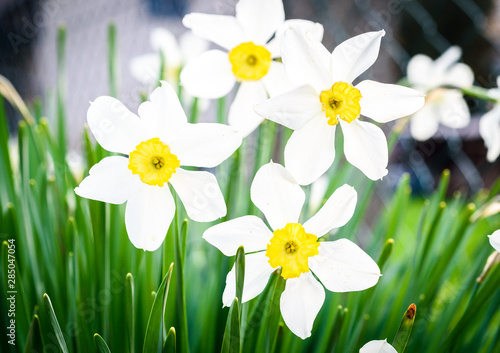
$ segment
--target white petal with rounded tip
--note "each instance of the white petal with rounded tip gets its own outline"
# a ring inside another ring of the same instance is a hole
[[[250,192],[252,202],[263,212],[273,231],[274,230],[283,228],[288,223],[297,223],[305,198],[305,194],[301,187],[297,184],[290,174],[283,166],[271,162],[261,167],[257,172],[252,183]]]
[[[497,230],[492,234],[488,236],[491,245],[496,251],[500,252],[500,230]]]
[[[474,81],[474,75],[472,69],[467,65],[463,63],[457,63],[450,68],[446,73],[443,79],[442,85],[449,85],[461,88],[471,87]]]
[[[142,83],[149,86],[158,83],[160,77],[161,57],[156,53],[152,53],[139,56],[132,59],[129,66],[132,76],[137,80]]]
[[[440,122],[444,125],[455,129],[462,128],[466,127],[470,121],[470,112],[467,104],[461,92],[457,90],[446,90],[440,100],[436,104],[438,105]]]
[[[434,73],[441,76],[453,66],[460,58],[462,54],[461,48],[457,46],[451,46],[445,51],[435,60],[433,64],[434,68]]]
[[[378,122],[384,123],[392,121],[399,118],[413,114],[423,106],[425,102],[424,94],[413,89],[397,85],[380,83],[375,81],[365,80],[355,86],[360,92],[362,96],[360,103],[361,107],[361,114],[370,118]]]
[[[89,174],[74,191],[78,195],[85,198],[115,204],[121,204],[128,200],[135,192],[142,182],[140,180],[138,175],[134,175],[128,167],[129,159],[121,156],[111,156],[103,159],[89,170]]]
[[[346,159],[353,165],[359,169],[369,178],[373,180],[382,179],[388,172],[387,168],[388,162],[388,147],[386,138],[382,130],[374,124],[356,119],[350,123],[340,120],[341,127],[344,135],[344,151]]]
[[[483,139],[486,146],[488,150],[487,153],[487,158],[490,163],[496,160],[500,154],[500,106],[495,104],[495,107],[490,111],[483,115],[480,121],[479,126],[479,130],[480,134]]]
[[[418,54],[412,57],[408,63],[407,70],[407,77],[409,82],[417,88],[425,90],[429,89],[429,85],[434,78],[432,76],[432,70],[433,62],[431,58],[426,55]]]
[[[388,343],[387,344],[387,340],[375,340],[367,343],[360,349],[359,353],[398,353],[393,346]]]
[[[319,255],[309,258],[309,267],[327,289],[333,292],[346,292],[363,290],[374,286],[378,281],[381,275],[380,270],[375,261],[358,246],[349,240],[345,239],[341,239],[331,242],[321,242],[319,248]]]
[[[385,35],[385,30],[364,33],[349,39],[337,46],[332,53],[330,61],[330,70],[332,74],[332,79],[334,83],[340,81],[350,83],[369,68],[376,60],[378,56],[382,37]]]
[[[242,302],[242,304],[254,298],[263,291],[267,284],[270,276],[275,269],[272,268],[268,262],[268,259],[264,251],[252,254],[245,254],[245,269]],[[236,296],[235,273],[234,265],[233,267],[226,277],[226,286],[223,293],[223,306],[230,306]]]
[[[170,182],[181,200],[189,217],[193,220],[199,222],[208,222],[213,221],[226,215],[226,205],[220,188],[214,175],[208,172],[202,171],[188,171],[177,167],[175,174],[172,175]]]
[[[186,124],[177,134],[175,138],[169,145],[173,154],[179,158],[181,165],[211,168],[217,166],[233,154],[236,149],[241,145],[242,139],[240,134],[233,128],[227,125],[211,123],[200,123],[196,124]]]
[[[165,237],[175,213],[175,203],[168,187],[151,186],[143,183],[141,185],[132,197],[128,201],[126,205],[125,218],[126,229],[130,240],[135,247],[149,251],[153,251],[159,248]]]
[[[185,16],[182,21],[184,26],[191,29],[195,35],[212,42],[226,49],[230,50],[241,43],[247,41],[242,25],[235,17],[231,16],[216,15],[200,13],[192,13]]]
[[[321,103],[319,99],[319,95],[313,87],[309,85],[303,85],[289,92],[273,97],[253,106],[256,113],[265,118],[292,129],[297,130],[301,128],[314,117],[322,112]]]
[[[301,129],[294,131],[287,143],[284,152],[285,166],[290,172],[300,185],[309,185],[326,172],[333,162],[335,157],[334,141],[335,135],[335,127],[328,124],[324,112],[320,112],[303,126]]]
[[[105,149],[111,152],[115,152],[127,154],[134,150],[138,144],[150,138],[146,127],[143,121],[136,115],[131,112],[118,100],[114,98],[106,96],[101,96],[91,103],[87,113],[87,119],[89,127],[98,143]]]
[[[241,83],[236,94],[235,98],[232,103],[229,110],[228,121],[229,125],[239,131],[244,138],[251,133],[262,123],[263,118],[254,112],[253,105],[266,100],[267,96],[264,86],[261,81],[247,81]]]
[[[268,72],[261,80],[269,96],[273,97],[274,96],[287,92],[291,90],[295,87],[289,79],[285,71],[284,66],[281,62],[272,61],[270,68]]]
[[[333,83],[330,78],[329,63],[330,54],[326,48],[317,40],[307,33],[303,33],[300,28],[290,27],[284,33],[281,43],[281,53],[286,72],[291,81],[297,85],[309,84],[315,88],[317,92],[330,89]]]
[[[228,94],[231,90],[236,82],[234,74],[232,73],[231,64],[227,54],[219,50],[209,50],[190,61],[181,72],[180,78],[181,84],[191,96],[209,99],[213,99],[222,97]]]
[[[346,184],[336,190],[329,198],[320,210],[316,214],[303,224],[303,226],[306,232],[320,237],[328,233],[333,229],[341,227],[347,223],[351,218],[355,210],[357,199],[357,193],[353,187]]]
[[[232,256],[236,255],[237,249],[242,245],[246,253],[265,250],[269,241],[273,235],[272,233],[260,218],[251,215],[241,217],[215,225],[205,231],[203,237],[206,241],[216,247],[227,256]]]
[[[426,103],[423,108],[418,111],[411,117],[410,126],[410,131],[413,138],[419,141],[424,141],[429,139],[438,131],[439,125],[439,113],[438,106],[434,103]]]
[[[241,23],[247,39],[259,45],[263,45],[269,40],[284,21],[285,19],[285,15],[282,0],[239,0],[235,7],[236,15],[237,20]]]
[[[182,55],[177,41],[174,35],[168,30],[164,28],[154,28],[150,35],[151,44],[155,51],[163,53],[165,61],[166,66],[175,68],[181,66],[182,62]]]
[[[176,93],[171,85],[165,81],[161,81],[161,87],[156,88],[150,95],[150,100],[143,103],[139,106],[138,113],[149,129],[151,137],[158,137],[163,143],[168,144],[175,138],[178,133],[187,123],[187,119]]]
[[[280,300],[280,308],[282,316],[288,328],[296,335],[302,339],[310,337],[314,321],[325,300],[325,294],[323,286],[314,278],[310,272],[302,273],[299,278],[295,278],[287,279],[285,289],[282,294]]]
[[[279,28],[276,33],[275,37],[265,46],[271,53],[273,58],[281,57],[281,42],[284,32],[291,27],[299,28],[299,30],[305,33],[312,39],[321,42],[323,38],[324,30],[323,25],[319,23],[313,22],[308,20],[296,19],[291,19],[285,21]]]

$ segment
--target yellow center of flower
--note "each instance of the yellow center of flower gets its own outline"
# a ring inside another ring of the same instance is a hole
[[[322,110],[325,111],[329,126],[330,125],[337,125],[340,119],[350,123],[359,116],[361,109],[360,104],[361,94],[359,90],[355,88],[350,84],[343,82],[337,82],[332,85],[331,89],[320,93],[320,100],[322,104]]]
[[[172,154],[169,146],[161,142],[159,138],[154,138],[143,142],[136,146],[136,150],[130,153],[129,158],[129,168],[133,174],[139,174],[141,181],[149,185],[156,185],[161,187],[170,180],[171,176],[176,172],[176,168],[180,167],[180,162],[176,155]]]
[[[272,61],[271,53],[267,49],[262,46],[256,45],[252,42],[248,42],[238,45],[229,52],[229,59],[232,65],[232,70],[237,79],[242,80],[259,80],[267,74]]]
[[[286,279],[299,277],[302,273],[309,272],[308,258],[312,256],[318,255],[318,251],[319,243],[316,236],[312,234],[306,233],[302,225],[298,223],[288,223],[283,229],[279,229],[273,232],[273,236],[267,247],[266,255],[269,259],[268,261],[273,268],[281,266],[282,270],[281,276]]]

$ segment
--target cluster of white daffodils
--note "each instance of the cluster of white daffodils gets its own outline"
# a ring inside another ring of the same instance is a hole
[[[126,229],[130,240],[135,247],[150,251],[156,250],[162,243],[175,213],[175,202],[169,188],[170,183],[184,205],[189,217],[195,221],[206,222],[216,220],[226,214],[226,206],[215,176],[209,172],[184,170],[180,166],[215,167],[229,157],[240,145],[242,141],[240,134],[233,128],[219,124],[189,124],[175,92],[168,83],[163,82],[161,86],[153,91],[149,101],[142,103],[139,108],[138,116],[129,111],[121,102],[114,98],[103,96],[92,102],[87,115],[88,124],[98,143],[106,150],[124,155],[107,157],[90,169],[89,174],[75,190],[78,195],[90,199],[115,204],[127,202],[125,214]]]
[[[456,64],[457,48],[452,49],[434,63],[422,56],[413,59],[409,67],[409,80],[419,90],[367,80],[352,83],[377,60],[384,31],[363,33],[342,43],[330,52],[322,45],[323,27],[319,24],[303,20],[285,20],[282,0],[241,0],[236,4],[236,17],[193,13],[185,16],[183,23],[196,35],[227,50],[212,49],[200,54],[186,64],[180,75],[181,86],[193,96],[211,99],[226,96],[238,82],[239,88],[229,110],[228,124],[189,124],[174,89],[164,81],[139,108],[138,116],[132,113],[119,101],[110,97],[98,97],[88,110],[88,124],[98,143],[107,150],[121,155],[105,158],[93,167],[75,192],[82,197],[115,204],[127,203],[125,215],[126,229],[132,244],[138,248],[154,251],[161,245],[174,216],[176,206],[169,185],[175,190],[191,219],[200,222],[214,221],[226,214],[226,206],[215,176],[208,172],[182,169],[181,166],[210,168],[219,165],[239,147],[244,137],[251,133],[265,118],[295,130],[284,150],[285,166],[270,162],[259,169],[251,185],[251,200],[263,213],[271,229],[259,217],[248,215],[215,225],[204,232],[203,238],[227,256],[234,256],[241,245],[245,250],[245,271],[242,302],[251,300],[263,291],[272,273],[277,272],[287,281],[280,300],[281,313],[286,324],[294,334],[304,339],[310,336],[314,321],[325,300],[325,288],[333,292],[361,291],[374,286],[381,276],[379,267],[371,257],[350,240],[320,241],[321,237],[346,224],[355,212],[357,193],[351,186],[345,185],[337,189],[315,215],[308,220],[299,219],[306,196],[301,186],[312,184],[330,168],[335,157],[334,142],[337,124],[343,133],[345,158],[373,181],[387,175],[388,153],[387,141],[382,129],[362,116],[383,124],[415,113],[425,104],[424,94],[428,94],[425,110],[436,111],[440,101],[452,102],[464,112],[463,98],[458,104],[457,91],[437,91],[433,89],[446,84],[461,88],[472,84],[471,74],[463,64]],[[132,71],[148,84],[159,78],[161,65],[176,68],[188,57],[173,49],[178,43],[169,32],[158,30],[152,34],[152,44],[157,53],[138,58],[131,63]],[[225,306],[230,306],[236,294],[234,266],[227,276],[222,301]],[[396,351],[385,341],[371,341],[361,348],[360,353]],[[488,141],[500,151],[496,135],[489,130]],[[415,124],[430,118],[416,113]],[[461,115],[460,124],[470,117]]]
[[[416,55],[409,61],[407,71],[407,78],[412,87],[426,94],[426,103],[424,107],[412,116],[410,130],[413,137],[417,140],[423,141],[429,139],[437,132],[440,123],[451,128],[462,128],[468,125],[470,121],[470,111],[459,88],[468,88],[472,86],[474,78],[471,68],[465,64],[457,62],[461,56],[461,51],[460,47],[452,46],[434,61],[428,56],[421,54]],[[445,88],[449,86],[454,88]]]
[[[303,339],[310,336],[314,320],[325,299],[324,287],[333,292],[360,291],[374,286],[378,281],[381,274],[378,266],[365,252],[352,242],[346,239],[318,242],[319,238],[346,224],[354,213],[357,196],[356,192],[352,187],[345,185],[336,190],[317,213],[311,218],[303,223],[299,223],[299,218],[305,199],[305,193],[283,166],[271,162],[261,167],[255,176],[251,188],[251,200],[263,213],[271,227],[271,231],[257,216],[244,216],[214,226],[205,231],[203,238],[216,247],[227,256],[234,256],[239,246],[243,245],[246,252],[245,259],[245,270],[242,303],[252,299],[263,291],[271,274],[281,268],[281,275],[286,281],[286,286],[280,300],[280,308],[283,319],[292,332]],[[224,306],[230,306],[236,294],[234,266],[227,276],[223,299]]]

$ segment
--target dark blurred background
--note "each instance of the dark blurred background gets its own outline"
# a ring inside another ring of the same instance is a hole
[[[46,117],[55,117],[55,91],[57,76],[56,41],[58,24],[65,23],[67,27],[67,98],[68,130],[72,149],[80,150],[80,138],[89,102],[99,96],[109,93],[106,46],[107,26],[110,21],[116,23],[118,39],[119,73],[119,97],[132,111],[136,111],[140,99],[138,93],[142,87],[130,74],[129,63],[133,57],[150,52],[149,33],[154,27],[164,27],[179,35],[185,31],[181,23],[182,16],[192,11],[233,15],[235,0],[111,0],[103,1],[81,0],[0,0],[0,73],[10,79],[23,98],[29,102],[38,96],[43,102]],[[463,48],[463,61],[472,67],[476,80],[475,84],[487,88],[495,86],[496,75],[500,75],[500,0],[359,0],[349,1],[315,0],[306,1],[284,0],[287,18],[301,18],[321,22],[325,27],[324,43],[330,50],[347,38],[366,31],[382,29],[386,30],[379,59],[363,77],[390,83],[396,82],[404,76],[408,61],[414,54],[423,53],[435,58],[453,44]],[[452,188],[474,192],[492,183],[500,174],[500,162],[488,163],[483,142],[478,133],[478,120],[491,106],[478,100],[467,99],[474,119],[468,127],[457,131],[442,127],[436,136],[427,142],[417,143],[405,131],[391,158],[390,175],[395,175],[387,183],[396,182],[397,176],[404,172],[411,172],[413,189],[424,193],[433,189],[442,170],[449,168],[452,172]],[[9,115],[14,129],[18,116],[10,107]]]

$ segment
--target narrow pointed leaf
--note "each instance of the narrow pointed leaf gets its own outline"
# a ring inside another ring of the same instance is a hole
[[[413,325],[415,320],[416,308],[415,304],[411,304],[404,314],[398,331],[394,340],[392,344],[398,353],[404,353],[410,337]]]
[[[94,341],[98,352],[103,353],[111,353],[109,348],[107,344],[103,338],[100,335],[96,333],[95,335],[94,333]]]
[[[231,306],[229,311],[223,340],[221,353],[238,353],[241,351],[240,340],[240,329],[239,306],[239,302],[238,298],[235,298]]]
[[[176,353],[176,332],[174,327],[171,327],[167,335],[167,337],[163,346],[163,348],[162,353]]]
[[[69,351],[62,332],[59,324],[49,296],[45,293],[43,296],[44,301],[46,310],[51,324],[54,330],[54,332],[56,336],[59,347],[63,353],[69,353]]]

